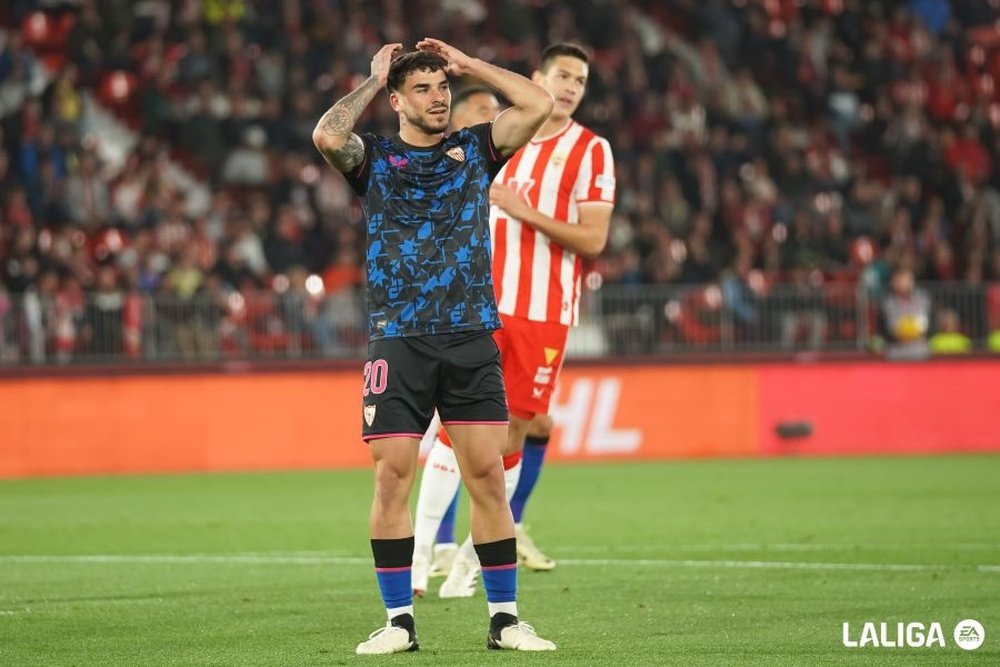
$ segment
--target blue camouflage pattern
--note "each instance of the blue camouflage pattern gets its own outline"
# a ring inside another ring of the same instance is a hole
[[[457,131],[429,150],[408,145],[399,139],[370,134],[362,136],[367,156],[359,172],[346,175],[353,188],[361,197],[367,223],[366,275],[370,339],[416,336],[494,329],[501,327],[492,280],[489,223],[489,186],[504,162],[493,158],[489,124]]]

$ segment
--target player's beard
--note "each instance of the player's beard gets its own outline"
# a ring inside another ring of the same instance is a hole
[[[405,114],[407,122],[422,132],[429,135],[434,134],[439,134],[445,132],[448,126],[450,113],[440,116],[440,120],[435,116],[426,116]]]

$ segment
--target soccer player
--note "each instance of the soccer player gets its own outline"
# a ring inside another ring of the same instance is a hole
[[[458,549],[454,536],[454,526],[460,484],[457,462],[451,447],[440,446],[433,450],[436,455],[426,461],[424,475],[419,489],[414,529],[415,544],[412,574],[412,581],[415,594],[422,595],[426,589],[428,576],[444,576],[448,573]],[[501,105],[494,92],[485,86],[467,86],[454,94],[451,107],[450,130],[453,132],[485,122],[492,122],[501,111]],[[440,419],[435,419],[425,437],[434,443],[440,426]]]
[[[506,400],[497,347],[490,332],[500,326],[491,278],[488,188],[504,162],[536,132],[553,108],[552,95],[525,78],[472,57],[441,41],[428,38],[417,43],[417,51],[393,58],[403,45],[385,44],[372,59],[370,76],[321,116],[312,139],[326,160],[343,174],[363,203],[367,225],[369,357],[364,369],[362,431],[374,464],[374,496],[370,516],[370,535],[377,579],[389,621],[357,646],[357,654],[383,654],[417,650],[410,575],[414,540],[408,502],[416,468],[419,441],[437,408],[443,423],[449,427],[462,477],[471,497],[473,540],[482,567],[490,617],[487,646],[500,649],[553,650],[555,645],[518,620],[516,598],[516,550],[513,524],[505,495],[501,461],[507,430]],[[447,74],[473,76],[500,91],[513,104],[492,123],[478,125],[446,136],[451,98]],[[384,86],[399,120],[399,133],[391,137],[352,132],[361,114]]]
[[[491,226],[493,246],[493,275],[503,328],[494,333],[501,354],[509,405],[510,424],[507,459],[524,451],[518,486],[511,499],[519,556],[531,569],[552,569],[556,564],[536,547],[521,523],[524,507],[538,479],[552,422],[547,415],[555,382],[561,369],[569,327],[578,323],[582,259],[596,257],[606,245],[614,202],[615,182],[613,159],[609,143],[572,119],[584,94],[589,72],[589,58],[583,49],[573,44],[556,44],[546,48],[531,79],[552,94],[556,101],[552,114],[532,139],[502,168],[491,189]],[[460,550],[440,591],[443,598],[473,595],[478,571],[471,543]]]

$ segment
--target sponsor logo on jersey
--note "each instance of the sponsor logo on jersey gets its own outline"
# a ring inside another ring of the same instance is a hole
[[[508,186],[515,190],[518,196],[530,204],[531,203],[529,195],[535,183],[534,179],[530,179],[522,181],[512,179],[508,181]]]
[[[543,386],[547,385],[552,381],[553,369],[551,366],[539,366],[536,371],[536,374],[534,378],[534,384]]]

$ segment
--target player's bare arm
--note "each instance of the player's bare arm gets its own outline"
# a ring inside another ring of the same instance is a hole
[[[492,183],[490,190],[490,202],[498,206],[510,216],[541,232],[560,245],[587,259],[596,258],[603,250],[607,241],[613,208],[610,203],[598,202],[579,204],[579,223],[574,225],[547,216],[530,206],[528,202],[513,189],[500,183]]]
[[[312,134],[314,144],[328,163],[342,172],[349,172],[358,167],[364,158],[364,146],[359,136],[352,131],[361,115],[380,90],[385,87],[393,55],[403,47],[400,43],[385,44],[373,57],[370,76],[354,90],[335,103],[320,119]]]
[[[525,77],[470,56],[440,40],[427,38],[417,43],[418,49],[436,52],[448,62],[447,73],[456,76],[472,76],[500,92],[512,104],[493,121],[492,132],[493,143],[503,155],[509,157],[532,138],[551,113],[554,102],[551,94]]]

